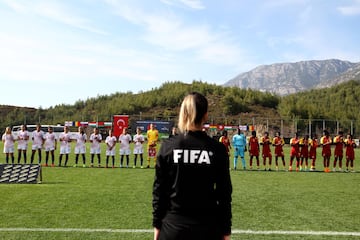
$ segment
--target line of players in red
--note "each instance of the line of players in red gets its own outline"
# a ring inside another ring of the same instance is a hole
[[[322,152],[324,172],[331,172],[330,167],[330,159],[332,154],[330,146],[335,145],[333,167],[332,171],[335,172],[337,164],[338,162],[338,171],[343,171],[342,159],[343,159],[345,148],[346,166],[345,171],[354,171],[354,162],[355,156],[354,149],[356,145],[351,134],[347,135],[346,140],[343,136],[343,132],[340,131],[333,139],[330,137],[329,133],[326,129],[319,143],[316,135],[313,135],[310,139],[308,134],[301,138],[300,138],[297,132],[294,137],[290,139],[290,144],[291,148],[290,153],[290,159],[288,171],[293,171],[293,162],[296,161],[296,171],[315,171],[316,161],[316,152],[318,147],[322,147]],[[278,159],[281,158],[284,170],[288,170],[286,168],[283,147],[285,143],[279,132],[276,135],[273,139],[270,139],[268,132],[265,132],[263,137],[259,140],[256,135],[256,131],[252,131],[252,134],[248,142],[248,146],[250,158],[250,169],[252,169],[253,162],[253,158],[256,158],[257,169],[260,169],[259,155],[260,151],[260,146],[262,146],[262,154],[264,170],[268,170],[271,171],[272,157],[270,146],[274,146],[275,160],[275,166],[277,171],[279,168]],[[309,158],[311,161],[310,169],[308,163]],[[268,162],[268,168],[266,167]]]

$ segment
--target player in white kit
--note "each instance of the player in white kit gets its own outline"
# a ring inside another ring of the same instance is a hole
[[[64,156],[65,154],[65,163],[64,165],[66,168],[69,157],[69,155],[71,148],[70,144],[71,140],[69,132],[69,128],[68,126],[64,126],[64,132],[61,133],[59,137],[60,145],[59,165],[60,168],[62,161],[63,154]]]
[[[6,162],[8,165],[9,161],[9,156],[11,159],[13,165],[14,163],[14,152],[15,138],[12,134],[12,131],[10,127],[6,127],[5,132],[2,136],[2,140],[4,144],[4,152],[6,155]]]
[[[136,132],[137,130],[137,134],[133,136],[133,141],[135,145],[134,146],[133,152],[134,156],[134,166],[132,167],[136,168],[137,162],[137,158],[139,154],[140,158],[140,165],[142,169],[143,167],[143,144],[145,140],[144,136],[141,133],[141,128],[137,127]]]
[[[45,134],[41,129],[41,125],[39,124],[36,125],[36,131],[35,129],[32,133],[32,149],[31,160],[31,164],[33,164],[34,159],[36,151],[38,152],[38,163],[41,164],[41,160],[42,154],[41,152],[43,147],[44,142],[44,138]]]
[[[51,166],[54,167],[55,155],[54,153],[56,148],[57,142],[56,136],[54,132],[53,131],[53,127],[49,126],[48,128],[48,132],[46,133],[45,134],[45,144],[44,142],[45,150],[45,166],[49,166],[48,165],[49,154],[51,154]]]
[[[83,162],[83,167],[86,167],[85,162],[86,164],[86,159],[85,155],[86,151],[86,147],[85,144],[87,140],[87,136],[86,135],[83,127],[79,127],[78,129],[78,133],[76,135],[76,143],[74,152],[75,154],[75,163],[74,167],[77,167],[79,156],[81,153]]]
[[[105,141],[106,145],[106,168],[108,168],[109,157],[111,156],[112,160],[112,168],[116,167],[115,166],[115,154],[117,138],[113,135],[111,128],[109,131],[109,135],[107,136]]]
[[[27,154],[28,142],[30,138],[30,135],[28,131],[27,130],[25,125],[21,125],[21,129],[18,134],[17,142],[18,156],[18,162],[19,164],[21,160],[21,156],[22,154],[24,158],[24,162],[26,165],[27,158]]]
[[[123,133],[119,136],[120,150],[120,167],[124,166],[123,165],[123,159],[125,155],[126,157],[126,166],[128,169],[129,165],[129,156],[131,151],[130,150],[130,143],[132,140],[131,136],[128,132],[126,127],[123,128]]]
[[[93,132],[90,136],[90,140],[89,138],[91,144],[90,149],[91,161],[91,165],[89,166],[93,167],[94,161],[94,156],[97,155],[98,161],[98,167],[101,167],[101,149],[100,144],[102,140],[102,137],[100,133],[98,128],[94,128]]]

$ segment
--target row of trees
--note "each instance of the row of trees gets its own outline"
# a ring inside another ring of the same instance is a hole
[[[356,81],[351,81],[334,87],[303,92],[282,97],[266,92],[262,92],[250,89],[242,89],[235,87],[224,87],[199,81],[194,81],[190,84],[178,82],[165,82],[161,87],[152,89],[151,91],[136,93],[129,92],[125,93],[117,92],[110,95],[102,95],[84,100],[79,100],[72,105],[61,104],[45,109],[40,108],[34,109],[4,106],[0,106],[0,126],[3,130],[7,126],[17,125],[25,123],[31,124],[39,122],[46,124],[52,124],[63,123],[68,120],[81,121],[105,121],[110,120],[112,115],[121,114],[136,115],[140,118],[147,119],[171,119],[176,118],[181,101],[186,94],[193,91],[201,92],[208,97],[210,108],[209,115],[225,117],[231,122],[237,123],[243,112],[252,113],[257,111],[257,116],[267,118],[306,119],[329,119],[338,120],[342,125],[360,119],[360,113],[358,105],[360,96],[360,83]],[[214,123],[224,123],[222,119]]]

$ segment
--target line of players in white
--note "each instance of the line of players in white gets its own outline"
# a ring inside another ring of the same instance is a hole
[[[51,156],[51,166],[54,166],[55,157],[54,156],[54,152],[57,148],[57,142],[60,141],[59,162],[59,166],[61,166],[63,156],[65,156],[65,162],[64,166],[67,166],[69,155],[71,151],[71,142],[74,141],[75,143],[74,153],[76,157],[74,167],[77,166],[79,157],[81,154],[83,162],[83,167],[85,167],[85,159],[87,135],[85,133],[83,128],[79,126],[79,130],[74,139],[70,139],[69,129],[66,125],[64,128],[64,132],[60,133],[58,140],[51,126],[48,128],[48,132],[43,132],[40,125],[37,125],[36,129],[31,134],[27,131],[25,126],[23,125],[16,138],[12,133],[10,127],[7,127],[2,137],[2,141],[4,142],[4,152],[6,155],[6,163],[12,162],[14,164],[15,158],[14,160],[15,143],[17,140],[18,159],[17,159],[20,164],[22,154],[24,158],[24,163],[27,163],[27,156],[26,152],[28,148],[28,143],[31,135],[32,144],[31,165],[34,161],[35,153],[38,152],[38,163],[41,164],[42,157],[41,154],[42,149],[45,149],[46,159],[44,166],[49,166],[49,156]],[[130,143],[134,142],[133,154],[135,155],[134,163],[133,167],[136,167],[137,156],[140,155],[140,166],[143,167],[143,143],[145,142],[145,138],[141,133],[141,129],[137,127],[137,132],[133,137],[128,133],[127,128],[124,128],[122,133],[118,139],[113,135],[112,130],[109,130],[109,135],[105,138],[106,150],[106,167],[109,167],[109,160],[111,157],[112,163],[111,165],[114,169],[115,165],[116,144],[120,142],[120,167],[123,167],[123,160],[125,155],[126,161],[126,167],[129,167]],[[94,128],[93,133],[89,136],[91,162],[90,166],[94,167],[94,157],[97,156],[98,162],[98,166],[101,167],[101,148],[102,136],[99,132],[98,128]]]

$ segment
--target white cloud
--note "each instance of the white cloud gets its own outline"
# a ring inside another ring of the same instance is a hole
[[[351,16],[356,15],[360,15],[360,0],[354,0],[352,4],[351,5],[343,6],[337,8],[340,13],[344,15]]]
[[[201,0],[161,0],[162,3],[173,6],[184,6],[192,9],[199,10],[205,9],[205,7]]]

